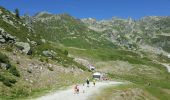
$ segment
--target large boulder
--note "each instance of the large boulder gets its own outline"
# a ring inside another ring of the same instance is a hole
[[[169,53],[168,58],[170,58],[170,54]]]
[[[52,52],[51,52],[47,50],[45,51],[43,51],[43,55],[48,57],[52,57],[53,56]]]
[[[0,35],[0,43],[5,43],[6,42],[2,35]]]
[[[6,41],[4,38],[4,32],[5,32],[3,28],[0,28],[0,43],[5,43]]]
[[[27,54],[29,53],[31,49],[29,43],[21,42],[16,42],[15,45],[23,52]]]
[[[5,34],[3,36],[6,42],[11,43],[15,43],[16,39],[15,37],[5,32]]]
[[[6,37],[7,39],[15,41],[15,37],[9,34],[6,34]]]
[[[3,28],[0,28],[0,43],[4,43],[8,42],[13,43],[16,41],[16,38],[10,34],[6,32]]]
[[[0,34],[1,34],[5,32],[3,28],[0,28]]]
[[[17,27],[13,24],[15,23],[12,21],[10,16],[8,15],[2,15],[2,19],[7,23],[13,26],[13,27]]]
[[[6,70],[10,68],[10,65],[5,63],[0,63],[0,68]]]
[[[3,13],[1,9],[0,10],[0,15]]]
[[[45,43],[46,43],[46,40],[45,39],[41,39],[42,42]]]

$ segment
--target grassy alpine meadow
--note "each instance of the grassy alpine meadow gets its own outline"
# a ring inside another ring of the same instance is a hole
[[[142,93],[143,93],[142,98],[139,94],[139,100],[149,99],[162,100],[169,100],[170,96],[169,94],[170,86],[170,74],[164,66],[152,60],[156,60],[160,62],[166,63],[170,62],[168,58],[162,55],[160,55],[150,54],[149,56],[147,52],[137,52],[124,50],[112,49],[87,49],[82,50],[80,49],[72,48],[68,48],[69,52],[75,55],[75,56],[84,57],[84,58],[89,60],[96,67],[98,71],[102,71],[107,73],[111,80],[123,80],[131,82],[131,83],[135,85],[128,85],[120,86],[119,89],[121,90],[126,89],[130,87],[141,89]],[[115,91],[117,91],[117,87],[116,89],[112,87],[113,88],[107,88],[102,91],[104,92],[102,92],[95,97],[95,100],[102,100],[107,97],[107,100],[110,100],[115,97],[113,93]],[[142,53],[143,57],[139,57]],[[147,97],[145,97],[145,94],[147,94]],[[169,91],[164,91],[165,89]]]
[[[141,100],[148,99],[153,99],[152,95],[151,95],[147,92],[142,89],[138,86],[134,84],[130,83],[126,84],[124,84],[116,86],[112,86],[104,88],[98,93],[93,96],[90,97],[90,99],[97,100],[102,100],[107,99],[105,100],[110,100],[117,99],[115,100],[126,99],[124,98],[129,99]]]
[[[109,76],[113,78],[116,78],[129,81],[141,87],[142,87],[143,90],[146,91],[159,100],[169,100],[170,97],[169,92],[163,91],[165,89],[170,90],[170,83],[169,78],[170,80],[170,75],[165,68],[164,68],[160,66],[160,69],[158,69],[163,71],[157,75],[151,75],[154,73],[149,73],[145,72],[141,73],[134,72],[134,74],[133,75],[127,74],[118,75],[114,73],[109,73]]]
[[[135,16],[126,15],[121,16],[107,19],[101,16],[109,16],[104,12],[92,16],[87,14],[91,14],[84,10],[96,10],[90,8],[102,4],[107,5],[106,2],[99,4],[90,1],[93,6],[86,5],[88,0],[84,0],[82,7],[80,2],[76,5],[78,9],[73,13],[74,9],[53,8],[56,7],[64,7],[61,2],[61,6],[52,6],[59,3],[52,3],[44,0],[44,2],[49,8],[42,9],[52,11],[52,13],[48,12],[41,12],[40,6],[36,5],[37,9],[32,12],[32,3],[27,12],[19,6],[24,2],[18,2],[18,8],[14,9],[13,3],[8,3],[4,0],[2,4],[6,7],[9,7],[10,11],[0,6],[0,100],[22,100],[35,98],[59,90],[64,90],[68,87],[77,84],[85,83],[85,82],[88,77],[92,81],[92,76],[94,72],[100,72],[105,74],[110,81],[120,81],[126,84],[124,84],[102,88],[98,93],[94,93],[94,96],[90,97],[89,100],[170,100],[170,73],[167,69],[170,65],[170,16],[158,16],[156,15],[143,17],[145,14],[138,19],[132,19],[137,17],[135,12]],[[129,2],[124,6],[132,7],[137,4]],[[95,71],[90,71],[89,66],[91,65],[95,67]],[[114,12],[115,8],[106,10],[111,13]],[[108,8],[110,4],[119,4],[114,2],[108,4]],[[93,18],[83,18],[86,16],[90,16]],[[39,4],[38,1],[34,0],[35,4]],[[104,8],[100,8],[96,9],[102,11]],[[159,6],[163,3],[156,2]],[[126,16],[130,17],[126,19],[122,19]],[[70,14],[77,15],[76,17],[70,15]],[[146,0],[146,4],[151,3]],[[35,11],[39,12],[34,15]],[[167,11],[167,7],[163,12]],[[56,14],[60,12],[63,14]],[[156,11],[157,8],[153,9]],[[29,14],[24,14],[28,12]]]

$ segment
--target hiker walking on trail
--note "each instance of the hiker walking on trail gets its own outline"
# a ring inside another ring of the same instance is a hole
[[[85,93],[85,85],[83,83],[82,88],[82,92]]]
[[[79,94],[79,86],[77,85],[75,85],[74,89],[74,93]]]
[[[95,87],[96,82],[94,78],[93,80],[93,84]]]
[[[90,83],[89,80],[89,79],[86,80],[87,86],[88,88]]]

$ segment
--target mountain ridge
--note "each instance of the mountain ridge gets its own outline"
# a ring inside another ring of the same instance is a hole
[[[88,20],[83,20],[75,18],[67,14],[62,14],[56,15],[45,13],[38,13],[41,15],[33,16],[25,15],[18,18],[12,13],[4,8],[0,8],[0,99],[29,99],[35,96],[43,95],[51,91],[56,90],[80,83],[82,83],[88,78],[92,79],[93,72],[100,72],[105,73],[106,77],[111,80],[129,81],[130,85],[119,88],[118,89],[117,95],[128,94],[123,96],[125,98],[134,99],[134,94],[139,98],[145,97],[145,93],[150,94],[147,96],[153,96],[159,100],[168,100],[169,96],[170,83],[169,80],[170,78],[169,73],[166,68],[169,64],[170,60],[166,51],[169,51],[169,32],[170,23],[169,25],[170,17],[147,17],[138,21],[131,19],[126,19],[112,18],[112,20],[104,20],[100,21],[92,19]],[[108,97],[115,98],[112,94],[115,89],[109,91]],[[95,66],[95,71],[90,71],[89,66]],[[133,97],[128,97],[130,93]],[[143,92],[138,92],[137,90],[141,90]]]

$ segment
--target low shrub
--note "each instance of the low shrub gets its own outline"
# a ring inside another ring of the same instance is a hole
[[[9,87],[13,86],[12,85],[8,79],[6,79],[2,81],[4,85],[8,86]]]
[[[1,63],[5,63],[8,64],[9,62],[9,60],[7,56],[0,52],[0,61]]]
[[[11,85],[14,84],[17,82],[16,80],[12,78],[8,78],[0,74],[0,81],[5,85],[9,87],[13,86]]]
[[[13,50],[11,46],[8,46],[4,49],[10,52],[14,51]]]
[[[31,69],[27,69],[28,74],[29,73],[32,73],[32,70]]]
[[[11,66],[9,69],[9,72],[15,76],[20,77],[20,74],[18,70],[17,70],[15,66]]]
[[[54,71],[53,67],[47,67],[50,71]]]
[[[40,57],[39,61],[43,62],[45,61],[41,58]]]
[[[19,65],[21,63],[19,61],[15,61],[17,62],[15,63]]]
[[[46,63],[49,63],[49,59],[47,58],[45,59]]]
[[[68,56],[68,51],[66,49],[64,52],[64,55]]]

